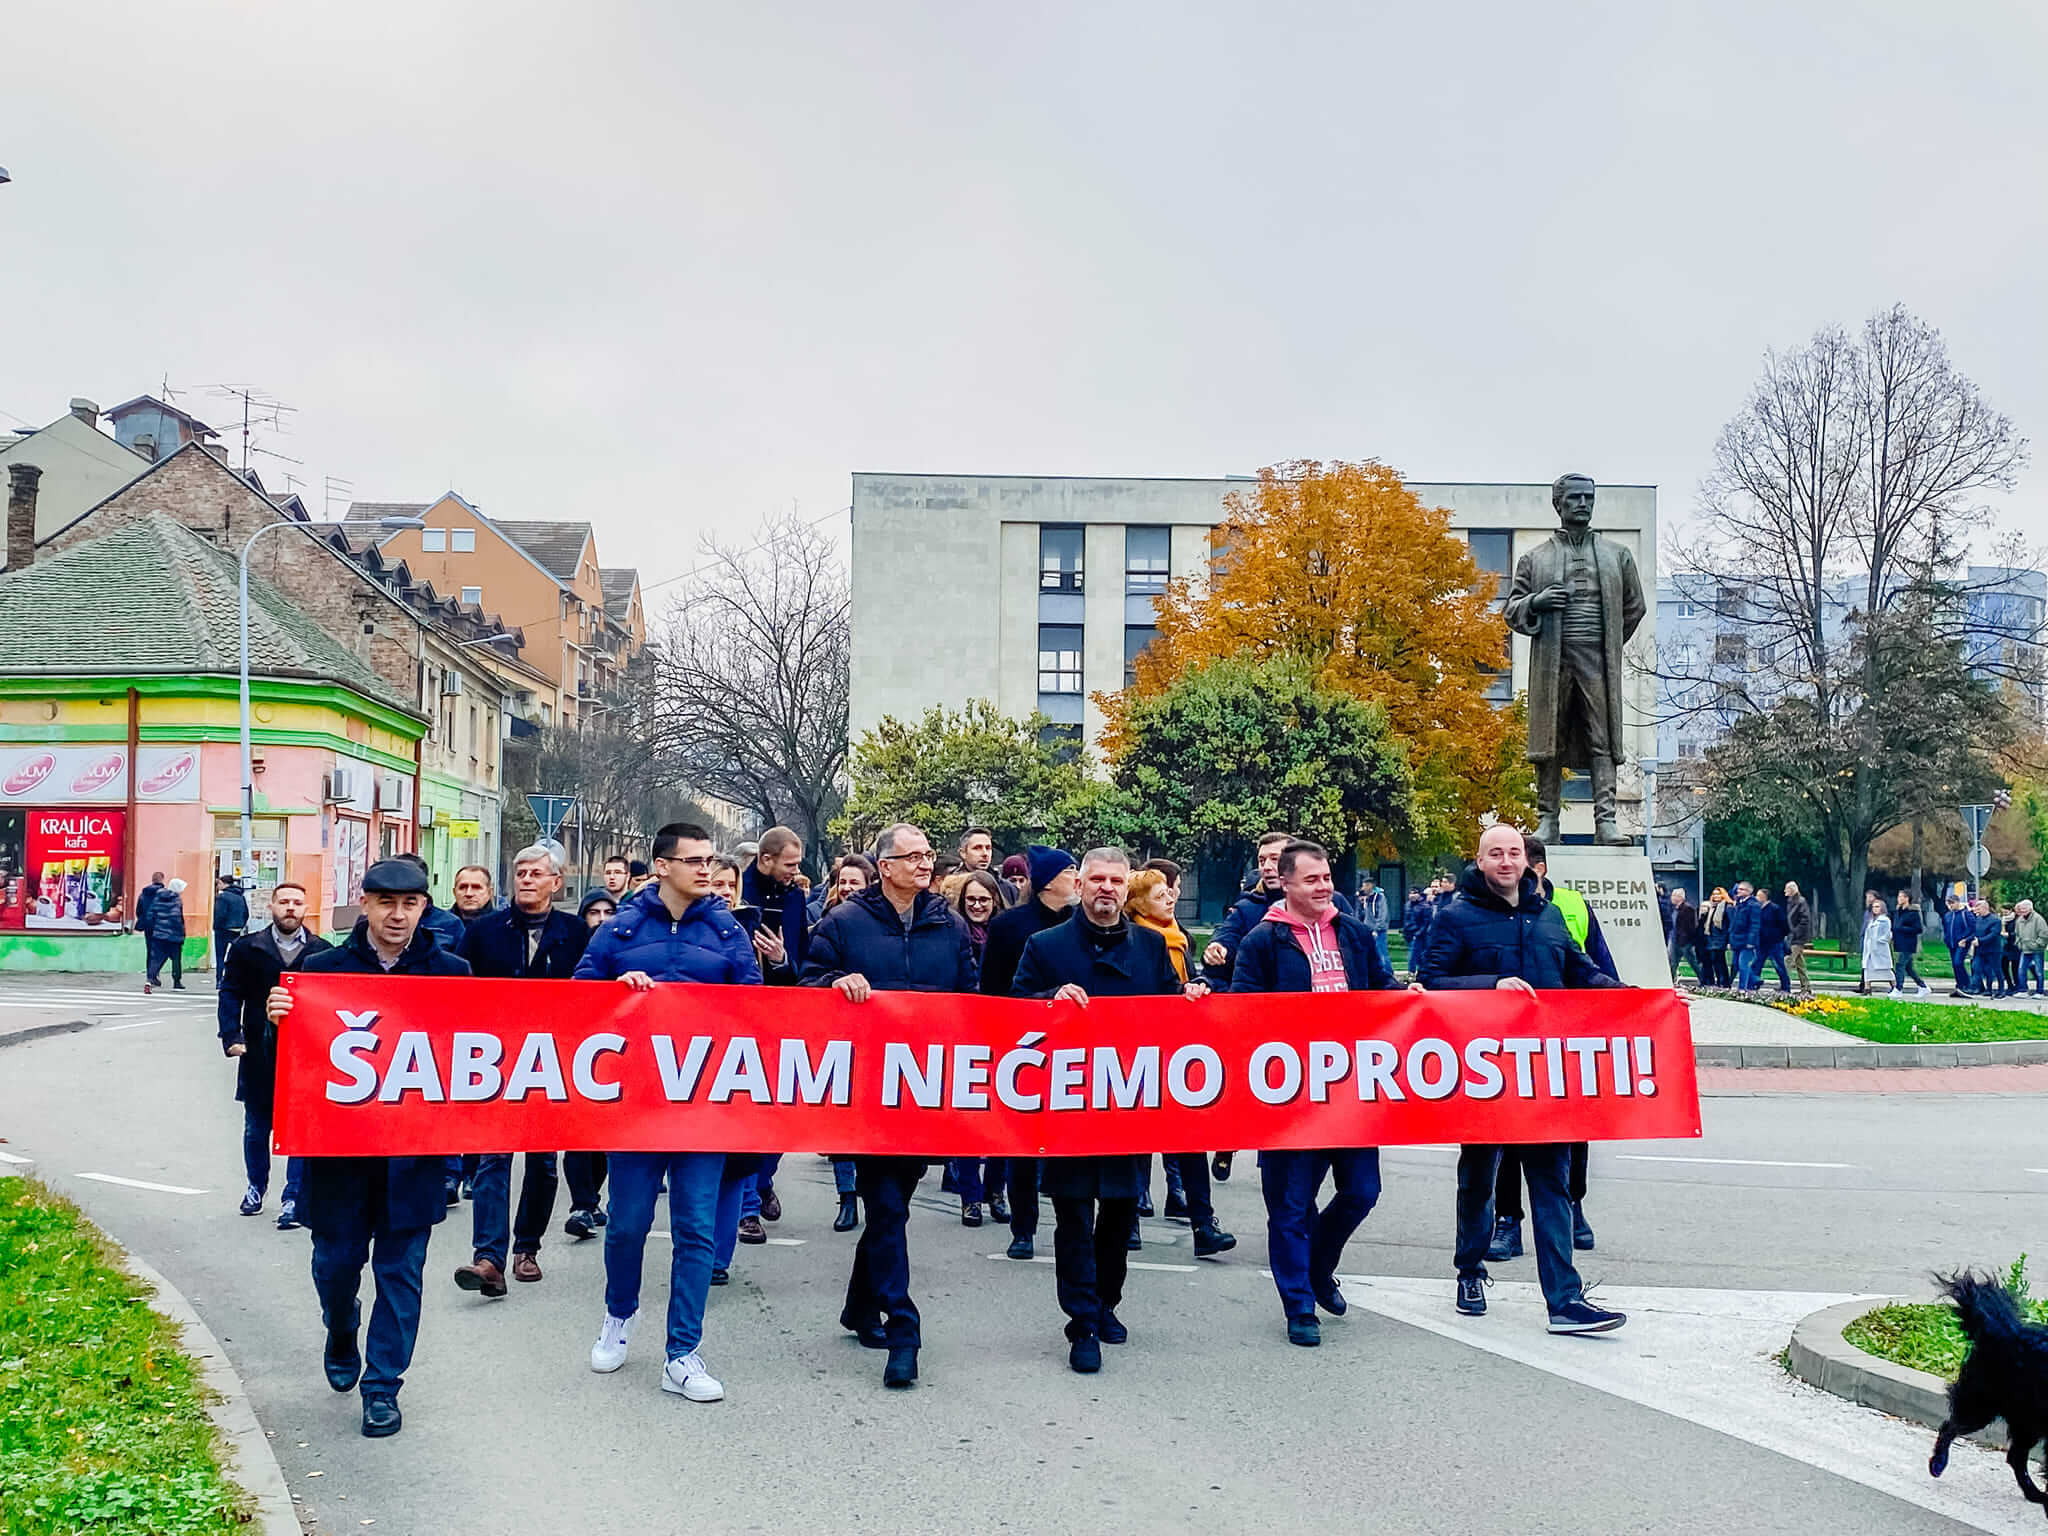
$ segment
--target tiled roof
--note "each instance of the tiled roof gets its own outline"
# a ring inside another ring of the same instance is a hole
[[[238,565],[235,558],[164,514],[155,515],[38,561],[29,569],[0,575],[0,674],[162,673],[229,674],[239,669]],[[413,715],[418,711],[351,652],[254,573],[250,585],[251,674],[333,681]]]
[[[624,622],[638,577],[637,568],[601,568],[601,574],[604,607],[610,616]]]
[[[539,564],[563,583],[574,582],[583,546],[591,535],[591,524],[583,521],[522,520],[512,521],[490,519],[491,525],[521,547]]]
[[[431,504],[389,503],[356,501],[349,505],[341,520],[352,523],[373,523],[384,517],[414,518],[423,516]]]

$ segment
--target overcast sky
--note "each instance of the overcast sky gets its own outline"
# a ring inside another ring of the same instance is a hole
[[[687,569],[705,532],[740,533],[790,503],[821,518],[847,505],[852,470],[1164,475],[1240,474],[1289,457],[1381,457],[1419,480],[1547,480],[1566,468],[1659,486],[1666,525],[1690,511],[1714,436],[1755,378],[1763,352],[1901,300],[1944,329],[1957,360],[2030,437],[2048,437],[2048,9],[2031,0],[1705,0],[1699,4],[935,4],[421,4],[100,4],[22,7],[6,21],[0,107],[0,420],[47,422],[77,393],[111,404],[169,381],[185,407],[223,426],[239,411],[204,386],[253,383],[298,408],[264,478],[341,476],[365,499],[426,501],[451,486],[499,517],[589,517],[607,564],[638,564],[649,582]],[[2007,509],[2032,536],[2048,535],[2048,464]]]

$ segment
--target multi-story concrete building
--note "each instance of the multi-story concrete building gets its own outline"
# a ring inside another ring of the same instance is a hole
[[[853,479],[851,723],[855,739],[887,715],[908,720],[934,705],[957,707],[981,697],[1015,718],[1037,711],[1092,747],[1103,722],[1091,695],[1124,687],[1133,660],[1154,635],[1154,604],[1170,579],[1205,578],[1226,495],[1255,485],[1244,478],[1140,479],[858,473]],[[1548,484],[1417,483],[1410,486],[1425,502],[1446,507],[1481,568],[1499,575],[1503,592],[1518,558],[1557,529]],[[1656,586],[1656,488],[1618,484],[1600,487],[1594,527],[1632,551],[1648,593]],[[1648,622],[1629,648],[1645,665],[1631,677],[1632,760],[1655,752]],[[1506,700],[1525,687],[1529,642],[1518,635],[1498,695]],[[1642,788],[1639,774],[1623,773],[1624,815],[1642,830]],[[1567,832],[1590,831],[1590,810],[1568,812]],[[1586,781],[1568,781],[1567,795],[1583,799]]]

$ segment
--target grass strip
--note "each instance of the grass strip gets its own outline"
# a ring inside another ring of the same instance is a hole
[[[204,1536],[244,1529],[252,1503],[226,1476],[197,1363],[182,1351],[175,1326],[148,1305],[146,1288],[122,1269],[115,1251],[75,1206],[29,1178],[0,1179],[0,1513],[0,1527],[11,1536],[74,1536],[78,1533],[119,1532],[126,1536]]]

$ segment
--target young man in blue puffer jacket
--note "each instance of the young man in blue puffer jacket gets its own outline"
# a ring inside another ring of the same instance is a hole
[[[591,1369],[605,1374],[621,1368],[627,1355],[629,1324],[637,1310],[645,1245],[662,1180],[667,1180],[673,1248],[662,1389],[700,1403],[722,1400],[724,1390],[698,1355],[712,1268],[720,1187],[752,1172],[752,1163],[720,1152],[614,1152],[609,1159],[611,1190],[605,1235],[606,1315],[591,1353]],[[615,916],[593,933],[573,976],[579,980],[619,980],[642,992],[657,983],[759,984],[763,981],[752,941],[724,901],[710,892],[716,853],[708,832],[693,823],[673,823],[659,830],[652,846],[656,880],[626,900]]]

